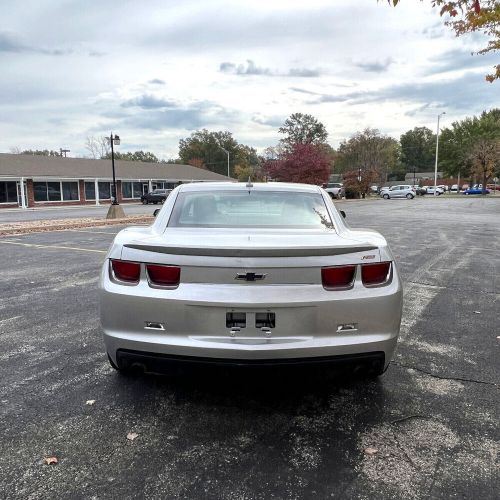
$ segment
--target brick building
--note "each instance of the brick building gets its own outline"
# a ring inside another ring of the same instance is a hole
[[[112,190],[112,169],[110,160],[98,160],[74,158],[38,156],[0,153],[0,209],[4,208],[98,204],[110,203]],[[136,162],[115,160],[115,166],[117,185],[117,198],[120,203],[137,202],[143,194],[156,188],[172,188],[182,183],[219,181],[230,180],[225,176],[188,165]]]

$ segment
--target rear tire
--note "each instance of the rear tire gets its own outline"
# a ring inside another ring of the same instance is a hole
[[[384,194],[383,197],[384,199],[388,200],[390,198],[388,194]]]
[[[121,375],[126,376],[134,374],[134,372],[135,367],[125,367],[125,368],[117,366],[113,361],[109,353],[107,353],[109,363],[110,363],[111,367],[115,370]],[[138,371],[136,370],[135,370],[136,373]]]
[[[411,194],[409,192],[406,196],[407,199],[412,199],[415,197]]]
[[[118,371],[120,371],[120,369],[114,362],[109,354],[110,353],[107,353],[108,361],[112,368]]]
[[[144,199],[142,200],[142,204],[147,205],[148,204],[148,200]]]

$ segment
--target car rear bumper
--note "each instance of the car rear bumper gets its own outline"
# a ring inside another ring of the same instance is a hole
[[[195,358],[223,359],[229,362],[269,363],[299,359],[304,360],[328,357],[364,355],[383,352],[386,366],[393,355],[399,333],[402,304],[402,286],[395,267],[393,278],[389,285],[378,288],[368,289],[357,283],[353,289],[340,292],[330,292],[317,285],[274,286],[202,285],[181,285],[175,290],[158,290],[143,286],[127,287],[111,282],[105,269],[102,276],[100,293],[101,320],[106,348],[112,360],[118,365],[118,351]],[[226,325],[226,314],[232,311],[246,312],[247,327],[233,333]],[[271,310],[276,316],[276,326],[268,331],[256,327],[256,314]],[[151,329],[147,327],[148,322],[158,322],[164,329]],[[339,331],[339,325],[353,325],[353,330]]]
[[[148,372],[160,373],[181,371],[185,369],[224,368],[256,369],[273,368],[291,368],[295,367],[314,368],[342,367],[346,366],[363,368],[379,372],[386,366],[385,353],[380,351],[362,354],[323,356],[311,358],[257,359],[250,360],[244,359],[211,358],[205,357],[182,356],[149,352],[119,349],[116,354],[116,365],[121,369],[127,369],[139,367]]]

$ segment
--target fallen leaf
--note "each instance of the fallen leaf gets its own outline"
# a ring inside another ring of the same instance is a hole
[[[134,432],[129,432],[127,435],[127,439],[131,441],[135,440],[138,436],[138,434]]]
[[[371,456],[376,455],[374,454],[378,453],[378,449],[377,449],[373,447],[369,447],[365,449],[364,452],[366,455]]]
[[[58,461],[57,457],[53,456],[49,457],[46,457],[44,460],[45,464],[50,465],[54,465],[58,463]]]
[[[87,400],[85,404],[88,405],[92,405],[94,404],[96,400]]]

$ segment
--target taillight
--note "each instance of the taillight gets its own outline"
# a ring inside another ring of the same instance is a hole
[[[127,261],[117,260],[111,260],[111,263],[114,275],[118,280],[130,283],[138,283],[140,278],[140,263]]]
[[[381,262],[383,263],[365,264],[361,265],[361,271],[362,281],[365,286],[375,286],[383,284],[387,281],[389,274],[391,266],[391,262]]]
[[[324,288],[329,289],[337,289],[348,288],[353,284],[355,276],[356,266],[354,265],[347,265],[345,266],[339,266],[323,268],[321,270],[322,283]]]
[[[150,283],[154,285],[174,287],[172,286],[178,286],[180,281],[180,276],[181,268],[173,266],[160,265],[146,264],[146,267]]]

